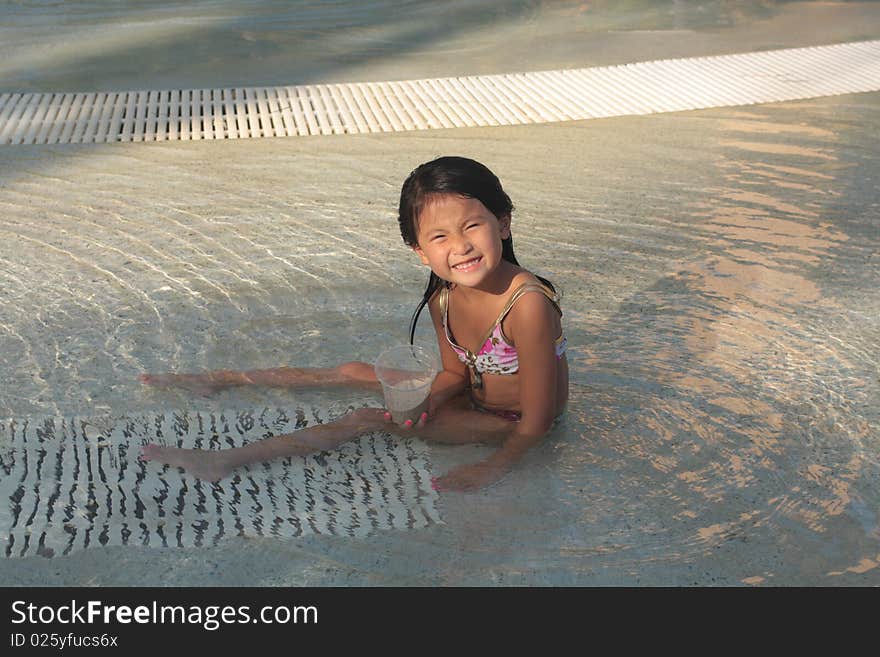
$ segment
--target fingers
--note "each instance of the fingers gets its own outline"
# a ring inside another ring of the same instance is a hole
[[[431,483],[434,490],[440,492],[474,492],[495,484],[504,478],[505,472],[494,469],[483,464],[472,464],[456,467],[440,476],[432,478]]]
[[[414,427],[414,426],[418,428],[424,427],[428,420],[429,415],[426,411],[420,417],[416,424],[411,419],[407,419],[401,426],[406,429],[410,429]],[[391,422],[392,420],[392,415],[389,411],[385,411],[383,416],[386,421]]]
[[[423,412],[419,418],[419,419],[415,425],[416,427],[420,428],[425,426],[429,417],[427,412]],[[410,428],[414,426],[412,420],[407,420],[404,424],[405,427]]]

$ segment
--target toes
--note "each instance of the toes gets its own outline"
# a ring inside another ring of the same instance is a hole
[[[157,452],[160,448],[160,446],[154,443],[150,443],[142,447],[141,453],[138,458],[141,461],[149,461],[156,457]]]

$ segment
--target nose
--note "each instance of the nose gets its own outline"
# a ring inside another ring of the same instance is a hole
[[[453,253],[463,255],[469,253],[473,248],[468,238],[463,235],[453,237],[453,242],[452,249]]]

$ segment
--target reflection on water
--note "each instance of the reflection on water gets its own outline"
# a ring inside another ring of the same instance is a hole
[[[849,247],[849,236],[829,219],[829,210],[848,186],[836,178],[852,166],[839,162],[840,137],[833,130],[772,120],[778,111],[768,106],[717,122],[719,183],[687,208],[697,242],[695,252],[652,286],[623,305],[611,322],[616,335],[591,352],[583,364],[596,388],[584,396],[592,408],[580,412],[587,431],[589,466],[618,471],[624,499],[642,499],[637,508],[630,507],[641,534],[657,542],[642,560],[687,559],[735,541],[749,542],[751,535],[796,526],[815,542],[852,531],[880,541],[876,501],[877,417],[869,402],[877,400],[877,363],[874,345],[844,343],[833,334],[839,317],[876,317],[877,297],[872,287],[862,308],[854,307],[821,277]],[[880,545],[874,543],[866,556],[842,570],[825,570],[827,576],[872,570],[880,564]],[[772,564],[759,562],[744,583],[762,583],[778,575]],[[789,567],[821,570],[821,558],[812,553]],[[640,540],[614,553],[646,552]],[[866,505],[862,488],[867,485],[875,502]],[[868,201],[876,207],[876,191]]]
[[[414,164],[443,152],[468,152],[498,169],[518,208],[513,227],[518,256],[562,287],[572,375],[570,411],[553,438],[499,485],[479,495],[443,496],[443,527],[353,542],[318,537],[295,544],[270,541],[217,547],[210,556],[231,563],[223,576],[233,583],[647,584],[878,583],[880,574],[878,459],[878,276],[877,93],[780,105],[533,127],[291,142],[34,148],[10,149],[0,172],[0,233],[6,246],[0,264],[0,397],[4,416],[130,412],[193,406],[219,408],[266,404],[336,407],[371,401],[367,395],[238,390],[198,402],[182,393],[143,390],[134,380],[141,371],[274,366],[280,363],[320,366],[340,359],[369,359],[399,334],[424,284],[425,273],[397,237],[393,211],[399,183]],[[206,582],[206,572],[188,552],[105,551],[145,581]],[[119,582],[87,554],[51,562],[72,582]],[[485,447],[431,447],[434,470],[481,457]],[[173,563],[146,575],[137,564]],[[430,340],[428,322],[421,322],[419,341]]]

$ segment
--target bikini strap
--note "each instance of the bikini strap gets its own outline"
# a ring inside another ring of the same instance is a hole
[[[439,305],[441,313],[442,323],[445,330],[447,326],[448,299],[449,289],[445,283],[441,288],[439,296]],[[447,331],[447,337],[448,335],[448,329]]]
[[[563,313],[559,305],[559,296],[540,283],[524,283],[518,287],[510,297],[504,308],[493,326],[498,326],[510,311],[517,300],[525,294],[529,292],[536,291],[543,293],[549,300],[561,317]]]
[[[439,298],[439,304],[441,312],[441,318],[446,340],[454,350],[459,350],[464,353],[465,363],[472,376],[471,381],[472,388],[477,389],[482,389],[482,378],[481,374],[476,367],[476,354],[465,348],[454,343],[450,334],[448,324],[448,307],[449,287],[448,284],[442,287]]]
[[[480,343],[481,346],[491,337],[496,327],[499,327],[501,323],[518,299],[528,292],[537,291],[545,295],[561,317],[563,313],[559,305],[560,296],[542,284],[526,282],[522,284],[512,293],[496,321],[491,327]],[[469,357],[475,358],[468,350],[453,343],[448,324],[449,285],[444,285],[440,292],[439,303],[442,322],[447,340],[451,345],[455,346],[467,353]]]
[[[447,341],[454,350],[458,349],[466,353],[470,352],[466,349],[456,344],[453,340],[448,324],[448,314],[449,296],[450,288],[448,284],[444,284],[440,291],[439,300],[439,305],[441,313],[441,321]]]

